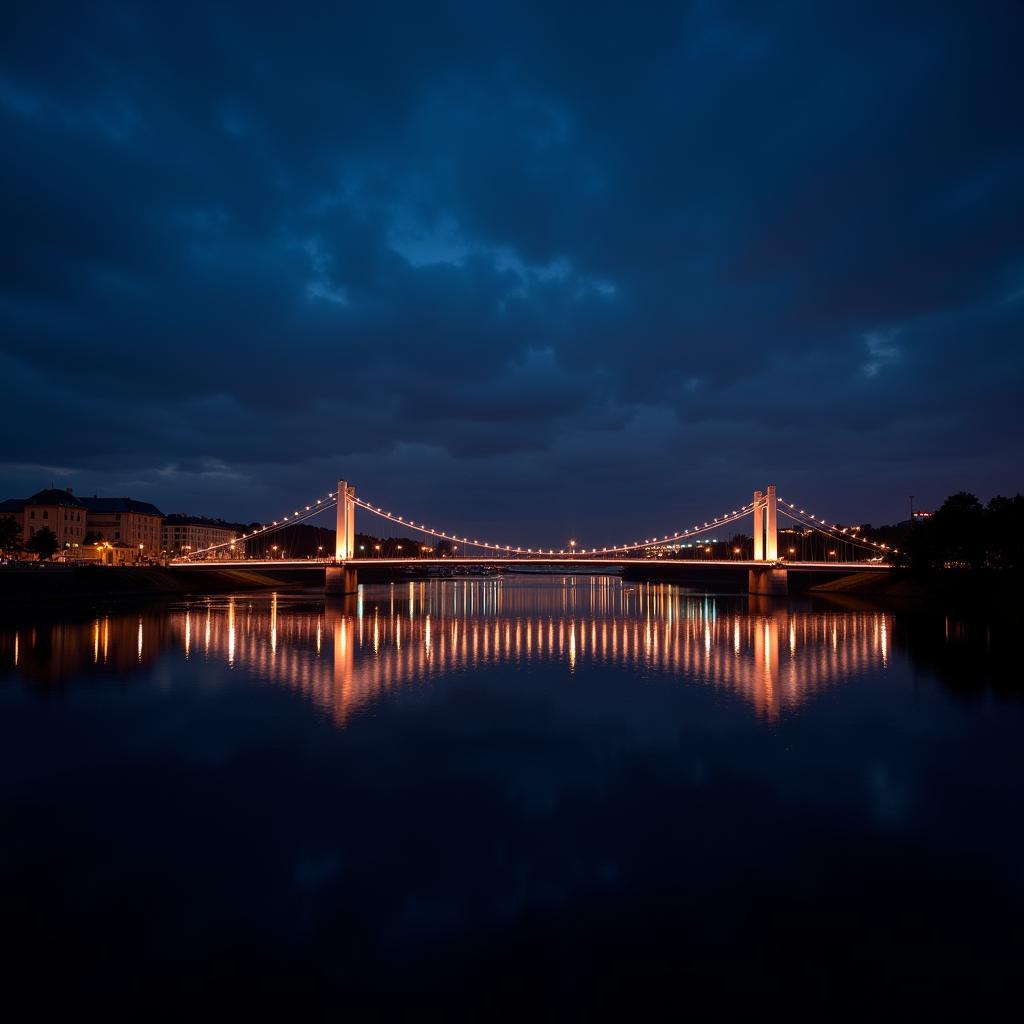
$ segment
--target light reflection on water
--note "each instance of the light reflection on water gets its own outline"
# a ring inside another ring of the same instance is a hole
[[[765,599],[694,596],[667,584],[628,584],[614,577],[565,577],[548,580],[429,581],[361,588],[357,597],[324,601],[293,595],[211,597],[142,614],[103,614],[88,622],[58,623],[0,632],[0,659],[36,682],[53,684],[93,666],[121,670],[162,657],[215,662],[303,693],[340,726],[384,695],[443,675],[495,665],[562,664],[570,674],[592,665],[626,668],[643,675],[682,679],[738,695],[761,718],[773,720],[849,677],[888,666],[892,618],[882,611],[808,611]]]
[[[382,992],[421,1014],[425,992],[464,998],[475,1020],[497,994],[521,994],[508,1019],[521,1020],[553,1005],[557,1019],[705,1018],[746,1019],[764,1010],[764,996],[800,967],[790,1003],[814,1008],[808,1019],[872,1018],[883,999],[893,1018],[999,1019],[991,1009],[1014,998],[1023,908],[1024,823],[1019,797],[1024,709],[1015,621],[944,611],[890,611],[819,601],[695,595],[673,587],[569,576],[375,585],[344,601],[295,592],[225,595],[91,612],[80,607],[11,609],[0,630],[0,899],[14,944],[5,964],[48,1019],[69,1020],[82,1005],[132,1006],[135,1021],[171,1000],[175,1020],[205,1005],[319,1019],[367,1004],[379,1017]]]

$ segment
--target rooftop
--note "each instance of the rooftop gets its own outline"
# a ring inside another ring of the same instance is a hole
[[[166,515],[165,520],[165,525],[174,526],[186,526],[191,525],[209,527],[230,530],[237,530],[236,525],[214,518],[177,513]]]
[[[81,502],[90,512],[99,513],[117,513],[129,512],[160,517],[162,513],[152,504],[125,497],[117,498],[103,498],[95,496],[83,498]]]
[[[84,507],[83,502],[74,496],[70,490],[65,490],[51,488],[42,490],[24,501],[25,505],[61,506],[77,508]]]

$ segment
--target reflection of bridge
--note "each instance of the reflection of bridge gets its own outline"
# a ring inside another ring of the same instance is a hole
[[[649,565],[652,555],[670,554],[672,563],[747,569],[750,593],[769,595],[787,593],[789,569],[798,568],[809,571],[825,569],[834,574],[868,570],[885,571],[888,567],[879,561],[888,549],[859,535],[856,528],[840,527],[777,497],[774,485],[769,485],[765,492],[755,491],[752,502],[676,532],[602,547],[584,547],[571,540],[568,547],[534,547],[496,543],[438,529],[404,517],[357,497],[354,486],[339,480],[337,490],[238,538],[191,553],[178,563],[199,567],[213,560],[218,567],[244,568],[306,566],[307,560],[238,561],[222,557],[230,550],[309,520],[332,508],[336,509],[336,547],[333,561],[326,567],[326,586],[328,593],[355,593],[360,566],[503,565],[518,563],[572,567],[584,562],[594,566]],[[355,524],[357,509],[431,541],[434,547],[423,544],[417,557],[369,558],[357,550]],[[864,552],[864,559],[791,562],[779,557],[778,518],[781,514],[802,528],[813,530],[850,550]],[[678,558],[680,549],[703,543],[708,534],[746,519],[752,517],[753,559],[746,561]]]
[[[47,683],[114,665],[123,672],[172,655],[211,662],[300,691],[341,725],[391,692],[461,670],[504,665],[561,664],[569,674],[590,666],[628,666],[651,678],[685,679],[737,694],[761,716],[772,719],[848,677],[888,664],[891,620],[885,613],[794,612],[756,597],[723,599],[689,596],[669,584],[627,584],[613,576],[566,577],[557,581],[427,581],[362,588],[359,596],[318,603],[277,597],[212,599],[160,613],[104,615],[91,622],[55,626],[52,635],[0,631],[0,661]]]

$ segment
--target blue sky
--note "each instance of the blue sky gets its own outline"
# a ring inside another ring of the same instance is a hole
[[[247,519],[273,517],[349,478],[370,500],[453,531],[487,532],[512,543],[561,543],[571,534],[598,545],[670,530],[738,505],[766,482],[832,519],[890,521],[904,517],[909,493],[924,507],[963,487],[987,496],[1021,490],[1024,363],[1024,147],[1019,4],[734,4],[607,5],[501,4],[259,6],[97,4],[8,12],[0,42],[0,124],[4,136],[0,359],[6,392],[0,449],[0,498],[54,485],[155,501],[161,508]]]

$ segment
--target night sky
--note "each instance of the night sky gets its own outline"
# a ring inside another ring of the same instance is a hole
[[[207,5],[20,4],[6,10],[0,35],[2,270],[0,277],[1,499],[55,486],[153,501],[162,509],[250,520],[277,516],[349,479],[366,498],[415,519],[509,543],[612,543],[676,529],[735,507],[768,482],[812,511],[845,521],[892,522],[957,490],[1014,493],[1022,488],[1024,364],[1024,7],[1020,4],[628,4],[278,5],[274,13]]]

